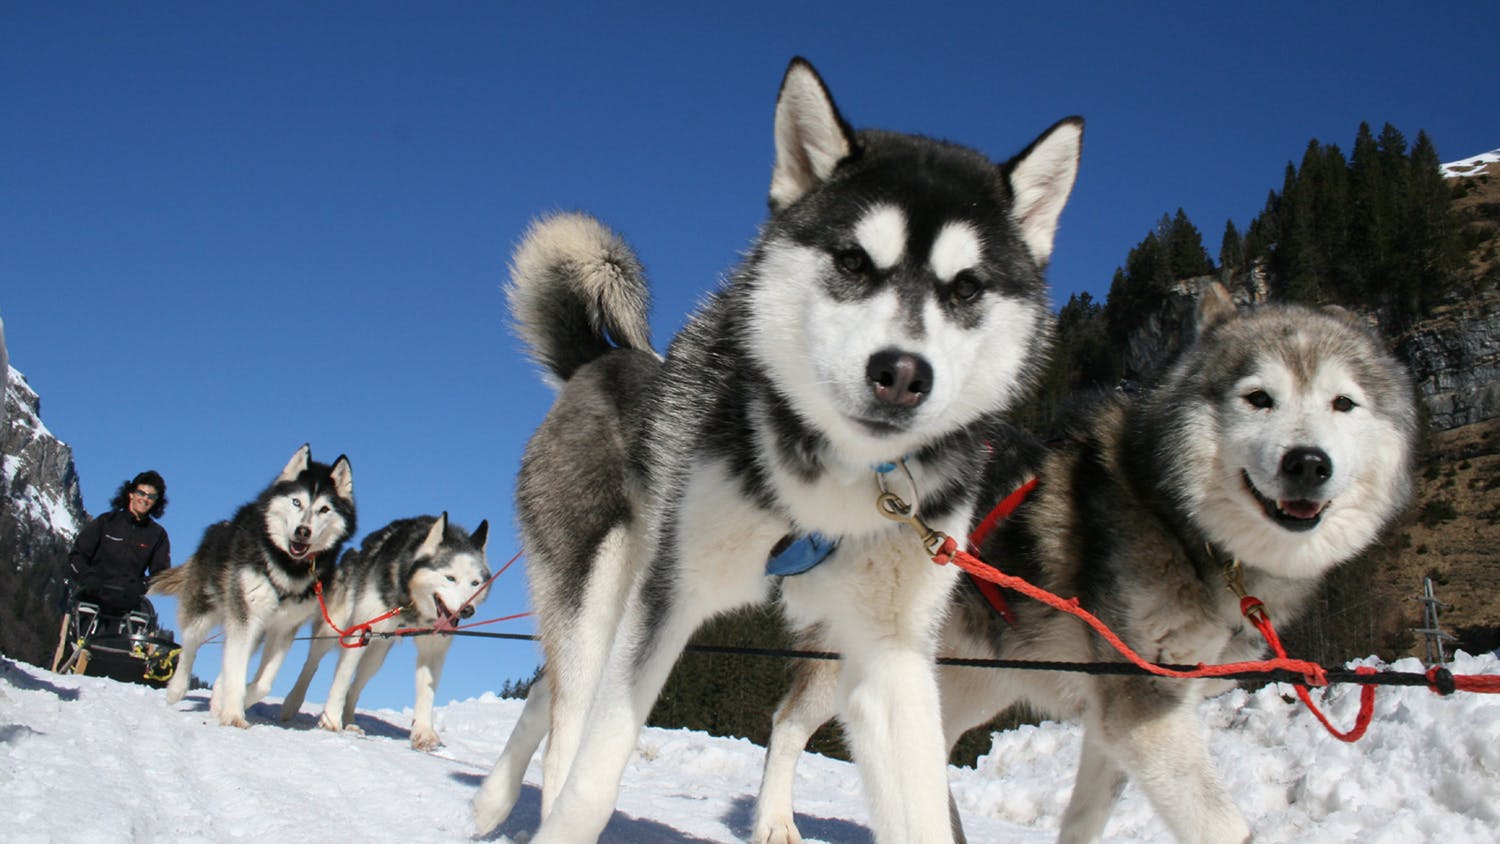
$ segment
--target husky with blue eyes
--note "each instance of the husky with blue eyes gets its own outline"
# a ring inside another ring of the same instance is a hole
[[[1410,378],[1379,338],[1344,310],[1272,304],[1238,311],[1223,287],[1211,285],[1199,305],[1197,337],[1167,370],[1160,384],[1135,400],[1108,395],[1081,414],[1069,436],[1051,449],[1013,436],[975,476],[988,509],[1034,476],[1036,486],[1008,518],[973,542],[990,564],[1079,603],[1114,629],[1137,653],[1157,663],[1187,665],[1258,660],[1267,648],[1243,614],[1232,584],[1261,599],[1277,626],[1294,622],[1330,570],[1370,547],[1404,508],[1411,494],[1416,412]],[[939,672],[945,739],[949,744],[1019,701],[1045,716],[1083,721],[1083,757],[1058,840],[1096,842],[1127,779],[1135,780],[1178,841],[1237,843],[1249,839],[1249,827],[1214,770],[1196,708],[1203,695],[1223,688],[1223,682],[944,666]],[[954,592],[938,653],[949,657],[1082,663],[1123,659],[1083,622],[1029,599],[1006,593],[1009,622],[968,582]],[[814,729],[833,716],[838,665],[803,662],[775,718],[751,844],[797,843],[791,796],[794,764]]]
[[[795,58],[784,76],[775,108],[769,215],[739,268],[704,302],[659,361],[650,348],[641,265],[623,241],[592,218],[564,214],[535,223],[514,255],[509,296],[518,332],[560,395],[528,446],[517,485],[517,507],[546,666],[507,748],[474,801],[476,827],[486,833],[510,815],[531,753],[548,734],[537,843],[596,841],[610,821],[620,780],[647,714],[690,635],[709,617],[778,596],[794,625],[818,627],[846,659],[835,699],[863,779],[876,840],[889,843],[951,842],[935,657],[937,634],[956,578],[952,567],[934,565],[918,532],[880,507],[883,488],[934,529],[963,536],[975,508],[974,469],[987,451],[986,426],[1020,400],[1042,370],[1053,327],[1044,273],[1078,166],[1083,121],[1062,119],[1009,161],[998,163],[970,148],[914,135],[850,128],[812,65]]]
[[[189,562],[153,577],[148,593],[177,595],[182,648],[179,666],[167,687],[168,704],[175,704],[186,694],[196,652],[216,626],[223,625],[224,643],[221,673],[215,682],[209,708],[222,724],[246,728],[245,709],[268,694],[298,628],[318,611],[314,585],[330,582],[341,549],[357,529],[352,474],[348,459],[341,455],[330,465],[313,461],[307,444],[297,450],[274,481],[253,501],[241,506],[230,520],[209,525]],[[257,646],[262,646],[261,662],[253,680],[247,684],[248,665]]]

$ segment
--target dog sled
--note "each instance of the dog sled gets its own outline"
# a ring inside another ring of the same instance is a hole
[[[158,628],[156,612],[149,600],[142,599],[136,608],[126,612],[106,609],[98,603],[77,599],[70,601],[62,622],[52,667],[54,673],[98,676],[160,688],[166,685],[176,669],[180,649],[170,631]]]

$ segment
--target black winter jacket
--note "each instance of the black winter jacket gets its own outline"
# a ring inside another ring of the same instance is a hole
[[[93,520],[78,535],[69,556],[71,575],[81,597],[103,603],[114,609],[133,610],[145,593],[145,577],[170,569],[170,541],[165,529],[148,516],[137,522],[127,510],[114,510]]]

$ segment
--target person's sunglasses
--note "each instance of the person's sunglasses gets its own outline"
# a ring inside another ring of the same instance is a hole
[[[158,500],[160,494],[154,493],[148,493],[138,489],[136,490],[132,490],[131,494],[153,501]]]

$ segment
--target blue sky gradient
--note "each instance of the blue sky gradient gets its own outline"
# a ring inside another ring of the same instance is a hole
[[[1493,26],[1473,5],[1446,14],[1411,3],[1116,4],[848,3],[687,4],[335,3],[309,4],[7,3],[0,20],[0,301],[12,361],[42,396],[44,423],[74,448],[89,512],[102,512],[116,484],[149,466],[167,477],[175,562],[187,560],[204,528],[255,495],[303,441],[325,462],[345,452],[354,469],[362,535],[397,518],[446,510],[465,527],[490,519],[492,564],[515,553],[511,489],[522,446],[552,400],[509,333],[500,289],[510,248],[531,216],[556,209],[591,210],[635,243],[655,286],[654,328],[663,347],[695,302],[732,267],[764,216],[775,93],[788,59],[800,53],[816,64],[851,123],[951,138],[1006,159],[1059,118],[1078,113],[1088,120],[1079,182],[1063,218],[1051,273],[1055,303],[1083,290],[1103,299],[1113,271],[1162,214],[1184,208],[1215,255],[1227,218],[1243,228],[1313,137],[1349,149],[1360,121],[1429,133],[1445,161],[1500,147]],[[467,698],[532,672],[537,650],[524,642],[456,641],[438,699]],[[369,706],[410,706],[412,648],[400,646],[365,695]],[[481,617],[524,610],[526,584],[518,566],[499,582]],[[197,673],[212,680],[219,653],[209,645]],[[302,660],[298,649],[276,686],[284,694]],[[321,701],[331,664],[309,692]]]

